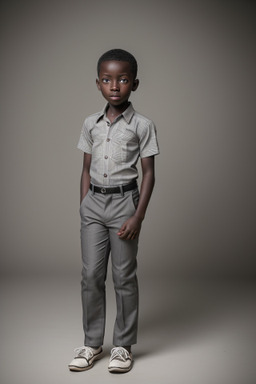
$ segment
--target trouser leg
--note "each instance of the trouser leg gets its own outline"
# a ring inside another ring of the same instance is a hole
[[[130,240],[122,240],[118,237],[117,233],[125,221],[134,214],[136,205],[137,205],[139,196],[138,191],[131,191],[123,197],[119,198],[115,196],[113,199],[113,211],[117,211],[113,215],[113,219],[109,228],[111,249],[112,273],[116,297],[117,312],[113,337],[113,344],[117,346],[127,346],[136,344],[137,340],[138,316],[138,285],[136,273],[137,269],[137,261],[138,239]]]
[[[105,328],[106,307],[105,298],[105,285],[109,253],[110,249],[109,234],[108,229],[101,223],[91,217],[88,220],[88,216],[83,216],[83,209],[88,213],[85,202],[81,212],[81,237],[82,259],[83,264],[81,288],[82,300],[84,339],[84,344],[88,346],[99,346],[103,344]]]
[[[115,291],[117,311],[116,319],[114,327],[113,344],[117,346],[127,346],[136,344],[137,340],[138,316],[138,285],[136,273],[137,267],[137,262],[136,258],[138,245],[138,240],[121,240],[117,237],[115,229],[110,231],[111,249],[112,273]]]

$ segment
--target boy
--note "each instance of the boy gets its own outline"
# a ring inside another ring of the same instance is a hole
[[[117,312],[112,343],[116,346],[112,349],[108,370],[112,372],[127,372],[131,369],[133,361],[131,345],[136,344],[137,338],[138,306],[138,289],[136,273],[137,264],[136,260],[139,234],[154,185],[154,156],[159,153],[154,124],[148,119],[137,113],[129,101],[130,94],[138,88],[139,82],[137,78],[137,63],[132,54],[120,49],[114,49],[103,54],[98,61],[98,77],[95,83],[108,103],[103,111],[89,116],[84,122],[78,146],[84,153],[80,192],[81,242],[83,267],[82,274],[82,294],[84,346],[75,350],[76,355],[68,367],[73,371],[82,371],[91,368],[95,360],[101,358],[105,326],[105,287],[108,259],[111,250],[112,272],[116,297]],[[138,176],[136,165],[139,155],[141,159],[142,181],[139,194],[136,180]]]

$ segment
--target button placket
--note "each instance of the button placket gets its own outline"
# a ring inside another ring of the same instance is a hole
[[[106,179],[108,178],[109,170],[109,157],[110,143],[110,139],[109,135],[110,131],[110,127],[111,125],[109,121],[106,122],[107,128],[107,137],[105,142],[104,149],[103,158],[104,156],[103,165],[103,174],[104,184],[108,184],[107,183]]]

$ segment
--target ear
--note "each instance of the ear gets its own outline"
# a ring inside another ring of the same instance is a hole
[[[139,80],[137,79],[135,79],[133,83],[132,91],[136,91],[139,85]]]
[[[99,79],[97,77],[96,82],[96,83],[98,90],[101,90]]]

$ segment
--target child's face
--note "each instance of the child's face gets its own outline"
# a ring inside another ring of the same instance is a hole
[[[100,91],[109,104],[115,107],[121,106],[124,104],[126,104],[130,96],[131,92],[136,90],[138,86],[139,81],[134,79],[134,76],[131,71],[130,64],[124,61],[106,61],[101,63],[99,77],[96,81],[97,86]]]

